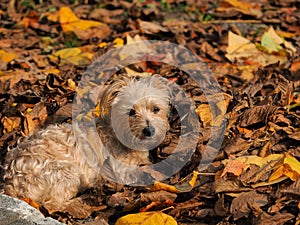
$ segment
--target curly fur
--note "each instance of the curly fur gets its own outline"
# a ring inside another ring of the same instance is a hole
[[[54,211],[63,210],[71,205],[75,207],[74,199],[79,192],[96,185],[101,180],[103,165],[109,154],[116,160],[110,160],[110,169],[107,173],[121,172],[120,179],[122,183],[130,171],[122,171],[119,162],[134,166],[150,164],[147,150],[161,140],[168,128],[169,94],[166,84],[160,77],[155,76],[138,80],[126,79],[114,82],[101,97],[102,114],[96,129],[92,127],[83,127],[79,123],[55,125],[51,125],[20,141],[16,147],[8,151],[4,164],[4,192],[8,195],[25,198],[30,198],[41,205]],[[120,137],[139,147],[134,149],[119,141]],[[156,131],[145,135],[144,129],[150,125]],[[129,116],[128,114],[133,107],[136,114]],[[145,144],[145,149],[140,143]]]

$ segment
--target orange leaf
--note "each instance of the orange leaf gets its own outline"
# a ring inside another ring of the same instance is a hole
[[[19,200],[21,200],[27,203],[31,206],[39,210],[39,204],[36,203],[36,202],[29,198],[22,198]]]
[[[59,20],[61,24],[65,24],[75,22],[79,20],[80,20],[72,11],[69,7],[61,7],[59,13],[59,18],[60,18]]]
[[[16,54],[12,52],[7,52],[3,50],[0,50],[0,58],[3,62],[7,63],[13,60],[14,58],[15,60]]]
[[[238,160],[229,160],[227,164],[223,171],[222,175],[220,176],[223,177],[227,174],[230,173],[236,176],[237,176],[241,175],[243,171],[245,166],[247,165],[242,162]]]

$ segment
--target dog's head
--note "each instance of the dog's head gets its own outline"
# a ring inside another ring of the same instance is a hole
[[[140,150],[149,150],[155,147],[162,142],[169,127],[168,118],[170,103],[170,91],[167,84],[167,80],[157,75],[147,78],[131,79],[125,78],[115,82],[110,86],[101,98],[101,112],[105,112],[105,116],[114,130],[115,135],[122,144],[131,149]]]

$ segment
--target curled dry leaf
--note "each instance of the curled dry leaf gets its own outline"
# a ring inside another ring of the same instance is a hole
[[[235,220],[239,219],[243,217],[248,217],[248,216],[252,210],[256,210],[263,206],[264,206],[268,203],[268,199],[267,195],[263,194],[260,194],[255,191],[248,191],[250,192],[245,192],[238,195],[232,202],[231,206],[230,211],[233,215],[233,217]]]

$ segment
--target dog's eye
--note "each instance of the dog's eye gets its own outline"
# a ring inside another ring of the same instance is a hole
[[[136,113],[137,112],[133,109],[131,109],[128,114],[130,116],[134,116]]]
[[[160,108],[156,107],[155,108],[154,106],[153,111],[155,114],[159,112],[160,110]]]

